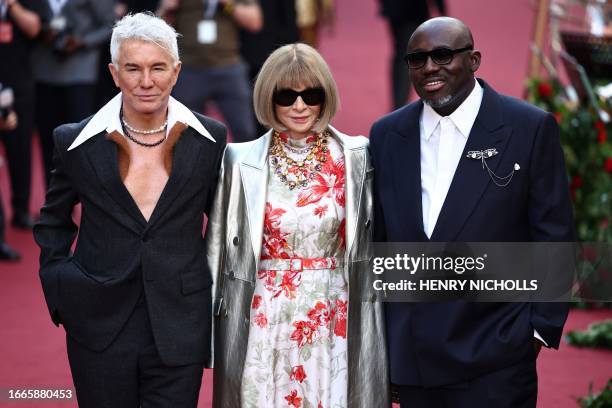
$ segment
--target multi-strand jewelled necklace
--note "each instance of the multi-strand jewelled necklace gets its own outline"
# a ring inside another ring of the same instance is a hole
[[[290,146],[283,142],[279,132],[274,131],[272,145],[270,149],[270,160],[271,164],[274,168],[274,172],[284,184],[288,186],[290,190],[307,187],[309,183],[322,168],[322,163],[326,162],[326,155],[328,151],[328,139],[330,132],[326,129],[323,133],[317,133],[315,142],[310,146],[303,149],[297,149]],[[307,155],[301,160],[293,159],[288,156],[286,150],[299,155]]]
[[[135,128],[128,124],[123,115],[123,110],[121,107],[120,114],[120,120],[122,128],[124,135],[128,138],[133,142],[141,146],[146,147],[154,147],[159,145],[164,142],[167,138],[166,129],[168,124],[167,119],[159,128],[148,130],[143,130]],[[164,132],[163,137],[158,140],[154,142],[144,142],[135,138],[129,132],[146,136],[147,136]]]

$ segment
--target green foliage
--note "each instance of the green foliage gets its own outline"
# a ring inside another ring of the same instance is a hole
[[[569,332],[566,336],[567,341],[571,344],[578,347],[590,347],[597,348],[595,347],[612,349],[612,320],[605,320],[603,321],[591,324],[586,331],[575,331]]]
[[[579,398],[578,402],[581,408],[608,408],[612,407],[612,378],[600,393],[593,394],[591,385],[588,396]]]
[[[612,123],[603,123],[591,107],[580,104],[572,104],[564,98],[560,84],[554,81],[531,78],[527,85],[529,101],[539,107],[552,113],[556,118],[560,128],[560,138],[564,151],[570,186],[570,192],[574,205],[577,231],[579,240],[587,242],[605,242],[612,243],[612,230],[610,223],[612,216]],[[612,114],[612,107],[608,101],[601,101],[601,108]]]

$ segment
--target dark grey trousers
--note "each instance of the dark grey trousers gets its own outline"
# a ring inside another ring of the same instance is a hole
[[[79,408],[164,408],[168,407],[179,408],[196,408],[203,371],[203,364],[173,367],[165,365],[161,360],[156,348],[151,329],[147,309],[142,297],[129,320],[109,348],[101,352],[91,351],[67,336],[67,350],[78,401]]]

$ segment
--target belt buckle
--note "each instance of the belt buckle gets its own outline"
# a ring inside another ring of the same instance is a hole
[[[292,258],[289,260],[290,264],[290,271],[300,272],[303,270],[302,259],[300,258]]]

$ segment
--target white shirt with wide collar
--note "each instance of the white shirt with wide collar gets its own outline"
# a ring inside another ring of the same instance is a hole
[[[483,94],[483,89],[476,79],[474,88],[465,100],[451,115],[443,117],[425,103],[420,118],[420,151],[422,202],[423,225],[427,238],[431,237],[463,151],[481,105]]]
[[[122,104],[122,93],[119,93],[95,114],[75,139],[68,149],[71,150],[79,146],[87,140],[103,131],[110,133],[115,131],[124,136],[120,118],[120,112]],[[166,130],[167,135],[177,122],[182,123],[192,128],[200,134],[213,142],[216,142],[212,136],[191,111],[187,107],[170,96],[168,103],[168,125]]]

